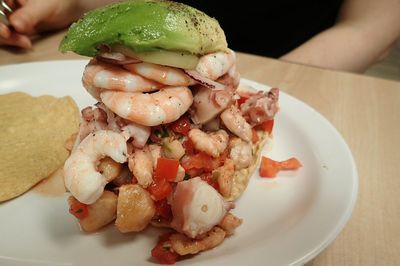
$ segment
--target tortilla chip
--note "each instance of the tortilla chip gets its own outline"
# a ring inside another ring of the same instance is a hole
[[[252,149],[253,159],[252,163],[249,167],[234,171],[232,189],[230,197],[225,199],[233,201],[239,198],[243,193],[247,187],[250,178],[256,169],[259,164],[261,156],[261,152],[265,144],[271,141],[271,138],[268,133],[262,130],[257,130],[257,135],[258,133],[259,138],[258,142],[252,145]]]
[[[69,97],[58,98],[50,96],[33,97],[25,93],[17,92],[4,95],[0,95],[0,115],[1,119],[0,126],[0,202],[16,197],[20,195],[28,190],[37,183],[48,176],[59,168],[69,155],[64,146],[66,140],[79,129],[79,111],[74,101]]]

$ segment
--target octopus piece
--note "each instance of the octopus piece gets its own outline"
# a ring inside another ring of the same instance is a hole
[[[223,198],[214,188],[204,181],[199,178],[201,177],[197,177],[178,183],[171,199],[171,206],[173,217],[171,224],[173,228],[191,238],[194,238],[208,231],[220,222],[232,206],[231,202],[226,202]]]
[[[260,92],[249,97],[240,107],[242,113],[244,118],[253,126],[260,124],[268,120],[273,119],[275,115],[279,110],[279,106],[278,102],[279,98],[279,88],[273,88],[268,92]]]
[[[128,139],[132,136],[132,145],[137,148],[143,148],[147,142],[148,138],[150,137],[151,131],[150,127],[146,126],[145,126],[131,122],[122,128],[122,134],[125,135],[126,139]]]

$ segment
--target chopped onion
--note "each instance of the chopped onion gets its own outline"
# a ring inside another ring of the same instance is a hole
[[[225,85],[204,77],[200,75],[197,71],[191,70],[184,70],[186,74],[199,83],[204,86],[210,89],[215,90],[223,90],[225,89]]]
[[[97,59],[104,62],[114,64],[121,65],[138,63],[142,62],[141,60],[134,58],[128,57],[121,53],[115,52],[103,52],[97,56]]]

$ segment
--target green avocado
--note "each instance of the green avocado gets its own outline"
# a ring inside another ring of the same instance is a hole
[[[150,52],[164,50],[180,52],[185,54],[202,55],[212,52],[226,50],[227,46],[225,35],[217,20],[194,8],[178,2],[157,0],[132,0],[113,4],[88,12],[78,21],[72,24],[60,45],[59,50],[63,52],[71,51],[78,54],[92,57],[96,55],[100,45],[117,46],[124,46],[137,53]]]

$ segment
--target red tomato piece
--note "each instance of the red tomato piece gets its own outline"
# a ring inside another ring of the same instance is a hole
[[[268,120],[264,122],[257,126],[257,128],[259,128],[269,133],[270,134],[271,134],[273,129],[274,123],[274,119],[270,120]]]
[[[172,186],[169,182],[164,179],[155,179],[151,185],[148,188],[149,193],[151,194],[155,201],[158,201],[164,199],[169,196],[172,192],[173,190]]]
[[[282,161],[279,163],[281,171],[282,170],[296,170],[303,166],[302,165],[299,160],[293,157],[291,158],[287,159],[289,160]]]
[[[296,170],[303,166],[302,165],[296,158],[291,158],[287,160],[283,161],[275,161],[269,158],[263,156],[262,159],[259,173],[261,177],[275,177],[279,171],[284,170]]]
[[[190,139],[186,139],[188,140],[185,140],[182,144],[185,150],[185,154],[188,155],[193,155],[195,153],[194,149],[194,145],[192,141]]]
[[[186,116],[182,116],[177,120],[171,123],[170,127],[173,132],[181,134],[187,136],[189,131],[190,131],[191,127],[189,118]]]
[[[186,172],[193,169],[201,169],[205,171],[206,172],[210,172],[221,165],[227,156],[224,154],[217,158],[214,158],[202,152],[196,154],[188,156],[185,159],[181,161],[182,166],[185,170]]]
[[[169,221],[172,219],[172,215],[171,206],[168,204],[167,199],[162,199],[164,200],[156,201],[155,204],[156,211],[155,216],[164,218],[165,219]]]
[[[159,241],[156,246],[152,249],[151,254],[154,259],[159,263],[166,264],[174,264],[176,261],[181,256],[174,251],[172,249],[168,243],[170,234],[169,233],[164,235],[160,236]]]
[[[247,96],[240,96],[240,97],[237,101],[238,106],[240,107],[249,97]]]
[[[82,203],[75,199],[73,199],[73,200],[70,204],[69,212],[76,217],[76,218],[81,220],[87,217],[89,213],[88,205]]]
[[[174,181],[176,177],[178,171],[179,165],[179,160],[171,159],[160,157],[157,161],[157,165],[155,171],[155,179],[165,179],[168,181]]]
[[[252,143],[256,143],[260,140],[259,139],[256,129],[252,128]]]
[[[275,177],[279,171],[279,169],[278,162],[275,161],[263,156],[261,160],[260,170],[259,173],[261,177]]]

